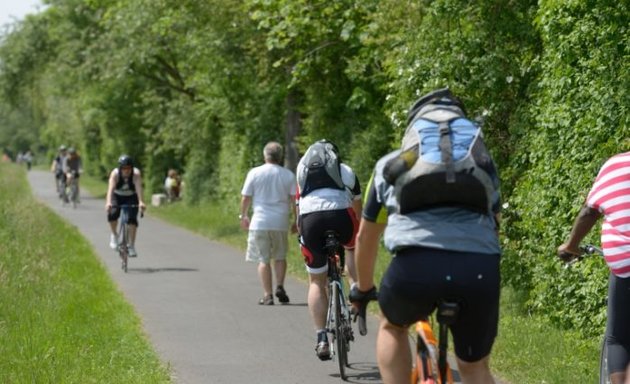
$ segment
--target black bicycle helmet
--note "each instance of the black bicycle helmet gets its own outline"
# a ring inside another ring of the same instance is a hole
[[[118,163],[120,167],[127,166],[132,166],[133,168],[133,162],[132,158],[128,155],[124,154],[125,155],[121,155],[118,160]]]

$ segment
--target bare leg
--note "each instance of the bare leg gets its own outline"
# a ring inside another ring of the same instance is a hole
[[[272,294],[272,274],[270,265],[267,263],[260,262],[258,266],[258,273],[262,283],[265,297]]]
[[[348,276],[348,282],[351,286],[357,281],[355,264],[354,255],[354,250],[352,250],[346,249],[345,254],[345,259],[346,269]]]
[[[610,374],[610,378],[611,384],[628,384],[630,381],[626,379],[626,372],[618,372]]]
[[[382,377],[384,383],[404,383],[409,382],[411,369],[412,365],[411,360],[411,352],[409,346],[408,329],[404,327],[399,327],[391,324],[383,317],[382,317],[377,338],[377,358],[378,364]]]
[[[113,235],[117,236],[117,232],[118,222],[117,220],[115,221],[110,221],[109,223],[111,231],[111,232]]]
[[[274,269],[276,280],[276,284],[279,285],[283,286],[285,278],[287,266],[286,260],[275,260],[274,263]]]
[[[457,358],[457,362],[461,378],[463,384],[494,384],[495,382],[490,372],[489,365],[489,356],[487,356],[476,362],[466,362]]]
[[[137,230],[137,226],[135,225],[130,224],[128,225],[129,231],[129,244],[133,246],[135,246],[135,242]]]
[[[327,276],[325,272],[320,274],[309,274],[308,305],[308,306],[316,331],[321,330],[325,328],[326,319],[328,304],[328,298],[326,290],[326,286]]]

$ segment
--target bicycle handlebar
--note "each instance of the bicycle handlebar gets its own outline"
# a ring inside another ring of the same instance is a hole
[[[120,205],[113,205],[112,208],[117,207],[121,209],[138,208],[140,208],[140,205],[134,204],[122,204]],[[143,218],[144,216],[144,210],[140,210],[140,217]]]
[[[367,307],[370,301],[376,301],[378,298],[378,294],[375,286],[367,292],[362,292],[358,290],[358,289],[355,285],[350,291],[350,301],[354,304],[353,308],[356,310],[354,314],[355,314],[354,321],[358,321],[359,333],[363,336],[367,335],[367,330],[366,317]]]
[[[580,250],[586,255],[590,255],[594,254],[603,255],[603,253],[602,249],[594,245],[589,244],[585,244],[580,246]]]
[[[602,249],[594,245],[590,244],[584,244],[579,246],[579,248],[582,253],[577,255],[571,253],[565,252],[559,256],[562,260],[566,262],[565,267],[566,268],[575,263],[581,260],[586,256],[597,254],[595,255],[603,255]]]

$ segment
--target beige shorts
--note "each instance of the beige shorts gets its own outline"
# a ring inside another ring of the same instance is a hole
[[[255,262],[269,263],[270,259],[281,260],[285,260],[288,249],[288,231],[266,230],[250,230],[248,234],[248,242],[246,256],[246,261]]]

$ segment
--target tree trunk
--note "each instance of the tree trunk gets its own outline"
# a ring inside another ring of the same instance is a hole
[[[299,161],[299,154],[297,148],[296,139],[301,129],[301,115],[299,111],[300,97],[299,91],[293,89],[287,94],[286,101],[287,112],[286,121],[285,144],[285,154],[284,163],[285,167],[289,169],[295,173],[298,161]]]

